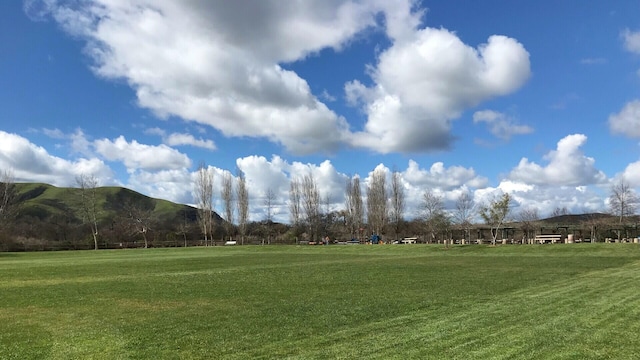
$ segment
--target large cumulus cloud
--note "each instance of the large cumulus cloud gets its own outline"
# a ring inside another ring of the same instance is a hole
[[[336,149],[347,135],[347,123],[313,95],[306,81],[293,72],[283,69],[279,64],[301,59],[324,48],[339,48],[356,33],[375,23],[376,7],[366,3],[346,1],[311,1],[287,3],[276,1],[189,1],[155,0],[113,1],[99,0],[78,2],[46,0],[39,4],[40,13],[49,13],[68,32],[86,41],[86,52],[92,59],[94,72],[104,78],[125,80],[136,92],[138,103],[162,117],[175,115],[187,120],[212,126],[227,136],[263,137],[283,145],[292,152],[302,153]]]
[[[43,182],[58,186],[73,186],[75,182],[75,177],[82,174],[92,174],[96,176],[102,185],[115,183],[113,171],[100,159],[84,157],[73,160],[68,160],[52,155],[44,148],[33,143],[26,138],[17,134],[0,131],[0,171],[10,171],[17,182]]]
[[[605,183],[607,179],[606,175],[595,167],[595,159],[584,154],[581,148],[587,140],[586,136],[582,134],[571,134],[558,141],[556,150],[548,152],[544,157],[547,164],[543,165],[533,162],[526,158],[522,158],[517,166],[513,169],[509,175],[509,179],[518,182],[537,185],[562,186],[582,186]]]
[[[529,55],[522,44],[512,38],[496,35],[489,37],[486,43],[474,48],[464,43],[456,34],[445,29],[425,28],[414,32],[411,36],[397,40],[392,46],[381,54],[377,66],[370,72],[375,85],[368,87],[356,80],[346,84],[347,98],[354,103],[361,102],[368,116],[368,120],[363,131],[356,133],[353,142],[355,146],[369,147],[381,153],[423,151],[449,148],[453,139],[451,132],[451,121],[459,116],[466,109],[490,98],[511,93],[523,85],[530,75]]]
[[[154,0],[108,1],[30,0],[24,8],[33,17],[52,16],[67,32],[86,42],[85,51],[91,59],[94,72],[100,77],[125,81],[135,90],[138,104],[153,111],[160,117],[178,116],[183,119],[211,126],[228,137],[260,137],[281,145],[293,153],[333,152],[344,146],[371,148],[381,152],[423,151],[450,147],[452,139],[450,122],[467,108],[493,97],[509,94],[521,86],[529,76],[529,55],[521,43],[506,36],[490,36],[486,43],[475,48],[465,44],[454,33],[444,29],[420,28],[424,8],[415,0],[312,0],[299,2],[261,1],[192,0],[188,1]],[[372,67],[373,86],[366,87],[356,79],[346,85],[349,97],[361,100],[369,119],[363,129],[352,129],[348,120],[331,109],[312,93],[310,85],[296,73],[285,68],[284,64],[301,61],[324,49],[343,49],[360,33],[369,28],[381,29],[391,41],[391,46],[381,52],[376,66]]]

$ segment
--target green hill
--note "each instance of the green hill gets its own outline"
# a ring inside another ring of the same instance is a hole
[[[197,209],[191,206],[175,203],[162,199],[152,198],[129,189],[121,187],[97,187],[96,192],[96,202],[101,222],[120,216],[122,212],[132,207],[149,211],[152,217],[159,223],[181,223],[185,222],[192,223],[196,221]],[[21,205],[17,221],[23,220],[28,217],[36,218],[42,221],[57,217],[66,217],[77,221],[81,215],[79,210],[81,202],[79,196],[79,189],[73,188],[59,187],[42,183],[15,183],[18,196],[18,201]],[[222,221],[219,215],[215,213],[216,221]]]

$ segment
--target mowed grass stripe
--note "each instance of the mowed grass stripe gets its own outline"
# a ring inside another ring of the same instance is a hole
[[[226,276],[232,274],[250,273],[290,267],[297,268],[302,265],[306,267],[319,267],[345,263],[345,259],[324,260],[292,259],[288,263],[268,264],[261,264],[237,266],[227,266],[208,269],[184,271],[156,271],[151,273],[102,275],[82,276],[68,277],[62,278],[55,274],[49,274],[54,276],[48,279],[16,279],[9,281],[0,282],[0,288],[40,286],[58,285],[68,283],[83,283],[113,281],[128,281],[132,280],[139,281],[147,278],[162,277],[186,277],[198,275],[215,275]],[[397,256],[385,258],[375,257],[362,257],[355,259],[350,257],[349,263],[358,263],[388,261],[405,261],[411,259],[424,259],[424,256],[407,255],[405,256]],[[28,277],[34,277],[33,272]],[[73,270],[74,273],[78,270]]]
[[[295,345],[288,344],[299,354],[279,354],[289,358],[355,358],[404,359],[408,358],[485,359],[512,359],[516,358],[537,359],[637,359],[640,354],[635,334],[640,330],[638,284],[640,277],[640,263],[636,262],[621,269],[606,270],[580,277],[553,282],[475,304],[461,303],[456,307],[434,311],[417,311],[412,314],[368,324],[360,328],[353,328],[310,342],[306,339]],[[593,283],[591,277],[611,279],[622,274],[620,281]],[[260,358],[260,352],[252,352],[245,354],[238,354],[237,359],[246,356]],[[273,350],[284,347],[279,344],[272,344]]]
[[[0,282],[0,358],[124,358],[483,358],[634,358],[639,348],[629,335],[638,330],[638,247],[621,244],[555,246],[455,247],[449,250],[434,246],[256,247],[193,249],[160,249],[129,251],[27,254],[0,256],[0,268],[5,276]]]

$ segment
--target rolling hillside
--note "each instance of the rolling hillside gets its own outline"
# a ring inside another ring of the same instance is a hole
[[[112,218],[128,206],[134,206],[150,211],[152,216],[161,223],[192,222],[196,222],[197,209],[188,205],[178,204],[165,200],[149,197],[129,189],[121,187],[100,187],[96,189],[97,204],[102,220]],[[33,217],[43,221],[57,216],[65,216],[73,219],[78,217],[80,202],[77,189],[71,188],[58,187],[42,183],[17,183],[16,187],[18,195],[18,201],[21,205],[18,218]],[[215,214],[217,221],[222,221],[219,215]]]

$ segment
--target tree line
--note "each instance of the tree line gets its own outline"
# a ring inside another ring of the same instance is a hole
[[[343,210],[323,214],[320,204],[322,196],[318,192],[318,187],[311,173],[298,178],[291,179],[289,191],[289,203],[290,223],[297,235],[304,235],[305,239],[315,242],[331,234],[331,219],[340,219],[342,225],[338,237],[365,241],[373,236],[381,236],[387,240],[396,240],[406,236],[417,237],[423,242],[453,242],[454,238],[470,240],[487,239],[493,244],[507,237],[522,243],[531,242],[537,233],[559,231],[562,224],[556,224],[556,228],[544,229],[537,208],[524,208],[514,213],[514,200],[508,192],[481,203],[476,203],[472,193],[468,190],[460,193],[455,202],[454,208],[446,208],[443,194],[434,189],[426,189],[422,195],[420,212],[413,220],[407,221],[405,215],[405,192],[400,173],[394,170],[389,177],[383,169],[375,169],[365,187],[366,200],[365,204],[359,176],[349,177],[345,185],[345,201]],[[609,199],[609,217],[602,214],[583,214],[579,220],[580,226],[572,226],[580,236],[597,241],[614,236],[620,239],[638,235],[638,219],[635,215],[640,200],[631,186],[622,178],[611,187]],[[566,207],[557,207],[551,215],[552,219],[570,215]]]
[[[255,244],[276,243],[285,244],[348,241],[366,242],[374,238],[389,242],[411,236],[420,242],[449,244],[482,240],[495,244],[505,238],[525,243],[544,230],[536,208],[525,208],[513,213],[513,197],[506,193],[482,203],[476,203],[470,190],[459,193],[453,208],[446,208],[443,194],[436,189],[427,189],[422,193],[420,214],[409,220],[406,215],[406,196],[400,173],[395,170],[390,174],[381,169],[374,170],[367,184],[363,185],[359,176],[348,177],[344,187],[344,204],[340,210],[330,209],[330,199],[320,193],[317,181],[311,173],[290,179],[288,199],[289,224],[275,223],[272,216],[277,196],[269,189],[262,204],[252,204],[263,208],[264,220],[249,221],[249,191],[244,174],[239,169],[235,176],[226,170],[216,182],[213,170],[201,163],[195,175],[193,186],[195,208],[185,206],[178,218],[161,219],[154,214],[152,201],[147,197],[115,199],[103,204],[97,195],[98,181],[93,175],[81,175],[76,178],[76,187],[71,190],[72,204],[67,214],[56,214],[44,219],[21,215],[20,198],[10,171],[0,172],[0,243],[3,250],[70,249],[165,246],[217,245],[232,241],[238,244]],[[585,213],[579,227],[573,227],[584,237],[599,241],[606,237],[624,238],[638,235],[638,220],[635,215],[639,199],[630,185],[622,178],[611,189],[609,200],[609,218]],[[566,208],[556,208],[552,216],[570,215]],[[214,208],[216,195],[220,197],[221,219]]]

